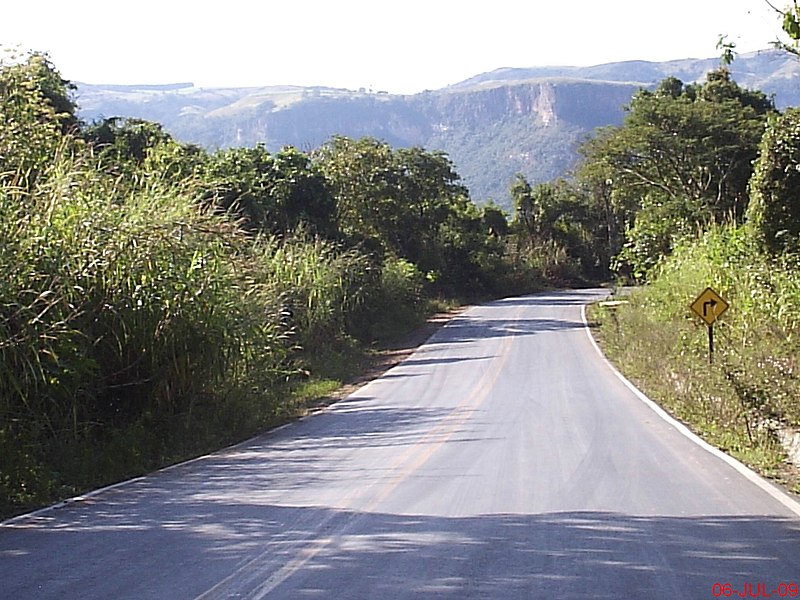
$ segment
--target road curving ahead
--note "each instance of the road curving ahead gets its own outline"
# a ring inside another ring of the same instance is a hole
[[[606,363],[587,334],[581,307],[605,295],[604,290],[577,290],[506,299],[473,308],[452,319],[409,358],[326,411],[226,450],[0,526],[0,596],[17,599],[76,598],[497,598],[711,598],[745,592],[790,596],[800,582],[800,521],[795,500],[734,462],[718,455],[655,410]]]

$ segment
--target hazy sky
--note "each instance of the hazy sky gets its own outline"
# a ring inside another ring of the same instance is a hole
[[[0,45],[46,51],[66,79],[90,83],[163,83],[191,81],[200,86],[319,85],[410,93],[439,88],[495,68],[555,65],[587,65],[633,59],[662,60],[719,56],[715,47],[720,34],[727,34],[741,53],[766,48],[781,30],[778,18],[763,0],[491,0],[479,3],[472,0],[205,0],[140,0],[125,3],[113,0],[5,0],[0,21]]]

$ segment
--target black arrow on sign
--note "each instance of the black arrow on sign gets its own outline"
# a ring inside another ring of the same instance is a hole
[[[708,316],[708,315],[707,311],[709,306],[711,307],[712,311],[713,311],[718,303],[717,301],[712,299],[703,303],[703,317]]]

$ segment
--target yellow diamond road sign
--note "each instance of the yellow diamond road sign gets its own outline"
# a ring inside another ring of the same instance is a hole
[[[690,306],[693,311],[710,326],[729,308],[729,304],[718,294],[711,288],[709,287],[704,290]]]

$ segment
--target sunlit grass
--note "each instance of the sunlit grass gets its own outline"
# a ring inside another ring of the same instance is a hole
[[[602,347],[612,361],[646,393],[707,440],[769,477],[780,479],[796,491],[800,491],[800,481],[778,439],[778,431],[800,428],[800,273],[796,256],[768,257],[755,250],[742,229],[716,226],[696,242],[679,247],[674,256],[665,262],[652,282],[627,298],[628,303],[610,307],[594,306],[590,315],[601,325],[597,331]],[[732,307],[715,326],[715,349],[713,364],[709,364],[707,327],[690,313],[689,303],[710,284]]]

